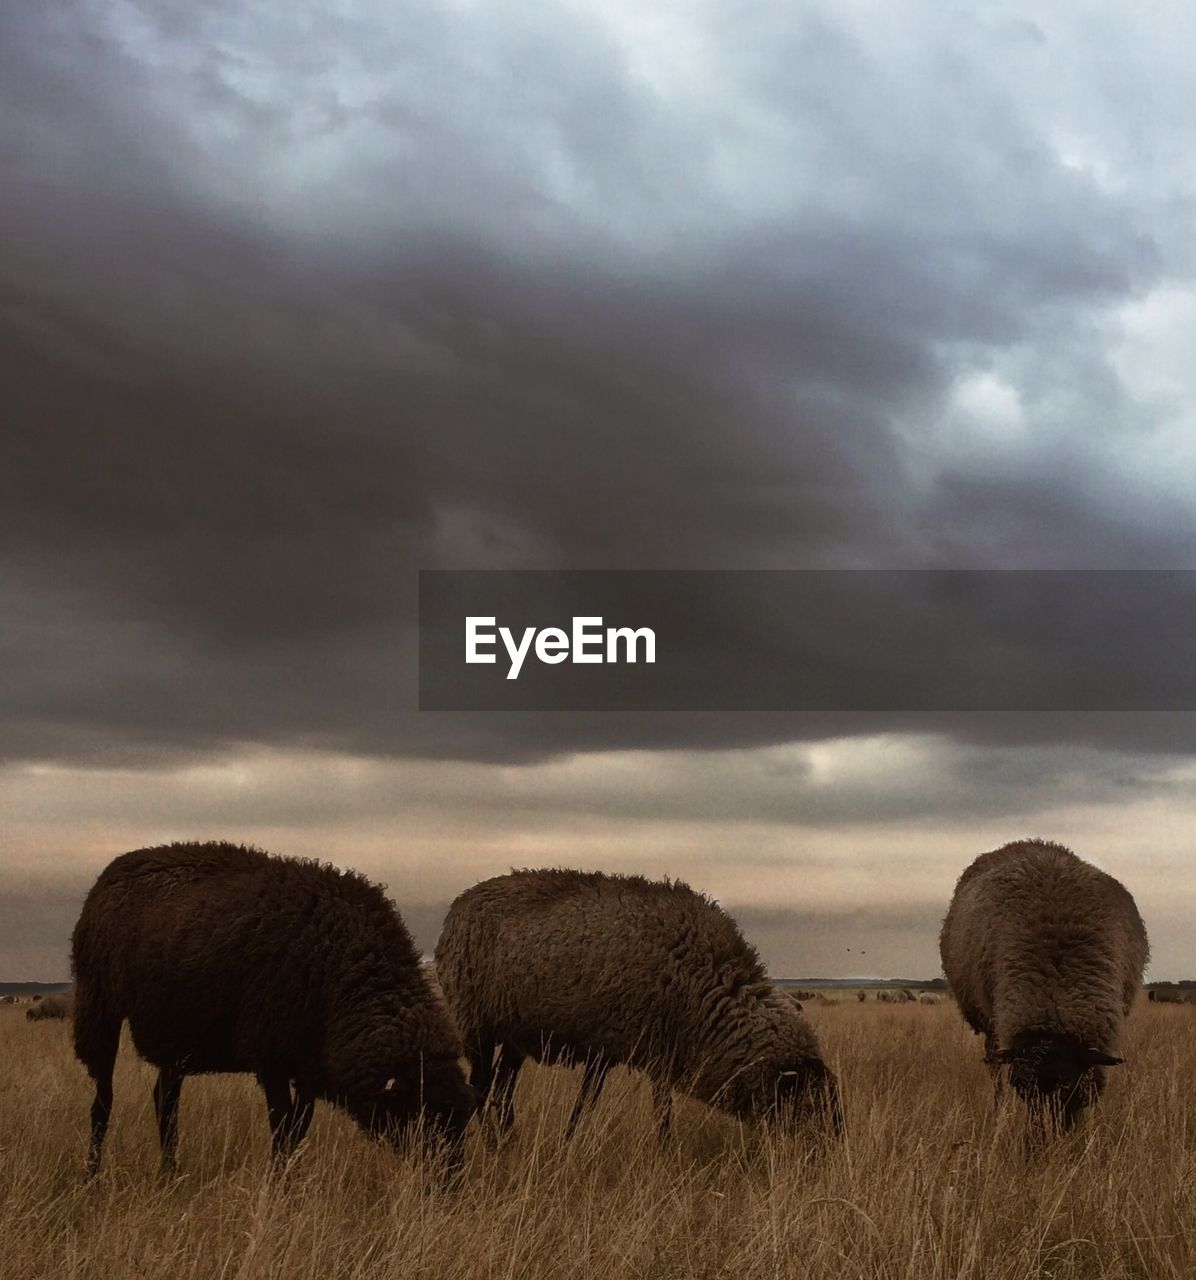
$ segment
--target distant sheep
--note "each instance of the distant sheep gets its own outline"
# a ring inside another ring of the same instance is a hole
[[[860,990],[857,994],[857,1001],[861,1003],[866,1001],[867,995],[866,991]]]
[[[836,1080],[822,1059],[816,1035],[790,998],[768,982],[758,955],[722,908],[682,883],[560,869],[518,871],[477,884],[451,905],[436,952],[437,970],[450,1007],[461,1029],[478,1092],[490,1093],[501,1127],[509,1125],[516,1076],[525,1059],[584,1063],[583,1080],[566,1132],[571,1135],[586,1106],[597,1098],[608,1070],[619,1063],[642,1069],[650,1076],[662,1135],[668,1129],[671,1093],[674,1087],[742,1118],[772,1119],[826,1110],[836,1128],[841,1124]]]
[[[187,843],[140,850],[120,856],[105,869],[87,896],[71,942],[76,988],[75,1049],[96,1083],[88,1167],[95,1173],[111,1112],[113,1068],[124,1018],[139,1054],[159,1069],[154,1098],[164,1168],[173,1166],[180,1090],[185,1075],[215,1072],[253,1072],[264,1089],[276,1157],[288,1153],[306,1132],[317,1098],[342,1106],[369,1135],[393,1140],[422,1113],[432,1133],[458,1140],[476,1105],[460,1065],[461,1041],[423,973],[412,940],[391,901],[363,876],[314,861],[279,857],[229,843]]]
[[[940,1003],[940,997],[928,992],[922,992],[918,998],[918,1003],[925,1005],[935,1005]]]
[[[973,1030],[985,1036],[985,1061],[996,1071],[1007,1064],[1012,1087],[1037,1113],[1057,1112],[1064,1127],[1069,1127],[1104,1088],[1104,1069],[1123,1062],[1115,1053],[1125,1017],[1134,1003],[1148,956],[1147,934],[1130,893],[1116,880],[1056,843],[1027,839],[979,856],[960,877],[942,928],[940,946],[945,975],[962,1014]]]
[[[29,1020],[58,1019],[65,1019],[69,1017],[74,1005],[74,991],[68,991],[60,993],[51,994],[39,999],[27,1009],[25,1017]]]

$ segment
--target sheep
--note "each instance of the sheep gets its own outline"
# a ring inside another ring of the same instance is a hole
[[[1053,1117],[1068,1130],[1105,1087],[1105,1069],[1124,1062],[1114,1053],[1121,1029],[1138,993],[1149,952],[1145,928],[1130,894],[1114,877],[1083,861],[1063,845],[1041,840],[1021,840],[979,856],[961,875],[941,930],[940,947],[944,973],[963,1017],[975,1032],[985,1037],[985,1059],[999,1085],[1002,1067],[1008,1067],[1010,1084],[1041,1121]]]
[[[922,992],[918,998],[918,1002],[924,1005],[937,1005],[940,1001],[940,997],[929,992]]]
[[[867,994],[864,990],[857,991],[857,1001],[861,1003],[865,1002],[867,998]]]
[[[74,991],[49,994],[39,999],[26,1010],[26,1020],[65,1019],[70,1016],[74,1002]]]
[[[186,1075],[220,1072],[253,1072],[265,1093],[275,1161],[289,1155],[306,1133],[317,1098],[342,1107],[369,1136],[396,1142],[408,1125],[422,1115],[426,1140],[446,1139],[455,1168],[464,1129],[477,1105],[461,1066],[461,1041],[443,1006],[430,990],[408,930],[382,890],[357,873],[312,860],[271,856],[256,848],[217,842],[173,844],[123,853],[103,871],[88,894],[72,938],[72,968],[76,985],[74,1036],[76,1054],[95,1082],[87,1169],[95,1175],[111,1113],[113,1068],[123,1019],[139,1054],[159,1070],[153,1093],[164,1172],[174,1169],[179,1095]]]
[[[672,1089],[677,1088],[741,1118],[798,1120],[818,1111],[827,1115],[837,1132],[842,1124],[836,1079],[823,1061],[815,1033],[790,998],[767,981],[760,958],[724,910],[680,881],[651,881],[640,876],[548,869],[513,871],[466,889],[451,905],[434,956],[445,996],[462,1032],[474,1082],[481,1097],[489,1097],[501,1131],[513,1122],[512,1094],[523,1061],[584,1063],[582,1082],[564,1134],[570,1137],[613,1066],[623,1064],[645,1071],[651,1079],[660,1137],[669,1132]]]

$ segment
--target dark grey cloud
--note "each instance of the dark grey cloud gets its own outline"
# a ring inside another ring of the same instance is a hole
[[[755,567],[1006,564],[1173,565],[1191,562],[1191,513],[1161,454],[1121,492],[1107,477],[1152,428],[1151,409],[1124,385],[1111,354],[1118,310],[1165,282],[1186,284],[1182,174],[1166,179],[1168,74],[1129,123],[1113,108],[1124,84],[1143,83],[1165,31],[1135,35],[1112,81],[1067,10],[1036,26],[956,14],[893,41],[834,8],[787,16],[716,7],[676,23],[677,56],[643,38],[630,11],[386,8],[143,5],[9,7],[0,20],[0,155],[11,178],[0,195],[0,354],[8,428],[0,439],[0,574],[6,623],[0,685],[3,756],[149,762],[255,741],[439,758],[524,759],[589,748],[742,745],[888,728],[942,729],[944,722],[780,716],[418,717],[413,714],[415,571],[422,566]],[[991,718],[946,724],[961,739],[1074,740],[1171,750],[1192,745],[1186,720]],[[985,435],[951,397],[975,373],[1015,389],[1022,433]],[[1076,88],[1040,88],[1054,67]]]

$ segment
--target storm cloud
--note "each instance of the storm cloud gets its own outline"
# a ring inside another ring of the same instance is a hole
[[[133,811],[158,780],[252,754],[394,762],[416,771],[532,766],[633,750],[648,782],[640,803],[689,822],[704,813],[695,754],[875,740],[933,745],[946,780],[974,771],[986,785],[908,786],[885,822],[922,821],[943,808],[1033,814],[1062,794],[1099,808],[1164,785],[1196,746],[1194,717],[1174,715],[417,714],[416,571],[431,568],[1190,568],[1196,559],[1193,513],[1196,129],[1187,103],[1196,15],[1063,3],[1018,16],[962,6],[927,12],[861,2],[801,6],[516,4],[104,3],[8,4],[0,15],[0,364],[6,425],[0,435],[0,761],[23,796],[34,768],[108,778]],[[837,821],[882,821],[864,787],[830,802]],[[799,786],[782,822],[823,823],[818,798]],[[132,839],[183,825],[166,816],[117,826]],[[41,818],[70,846],[66,799]],[[590,803],[562,778],[562,815]],[[314,791],[345,822],[334,784]],[[759,636],[756,616],[728,624]]]

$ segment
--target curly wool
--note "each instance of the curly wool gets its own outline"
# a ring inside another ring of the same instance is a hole
[[[231,843],[183,843],[129,852],[111,862],[89,893],[72,937],[72,964],[76,985],[75,1042],[77,1055],[95,1077],[102,1069],[124,1018],[139,1054],[155,1066],[184,1074],[246,1072],[293,1081],[297,1094],[342,1105],[365,1127],[375,1130],[386,1120],[405,1121],[422,1108],[449,1116],[467,1107],[471,1096],[460,1065],[461,1043],[449,1017],[429,986],[410,935],[381,889],[356,873],[310,860],[277,857]]]
[[[74,995],[73,991],[52,994],[38,999],[26,1012],[26,1020],[66,1019],[71,1016],[74,1004]]]
[[[1145,928],[1131,895],[1116,879],[1082,860],[1062,845],[1039,840],[1013,842],[977,858],[960,877],[940,935],[941,962],[951,990],[968,1025],[986,1037],[986,1059],[992,1062],[1021,1048],[1036,1072],[1042,1070],[1043,1043],[1112,1055],[1116,1049],[1124,1021],[1139,990],[1149,952]],[[1097,1069],[1096,1090],[1104,1080]]]
[[[436,953],[438,976],[476,1072],[484,1076],[497,1043],[539,1061],[599,1059],[644,1070],[657,1079],[741,1116],[764,1113],[775,1101],[778,1077],[795,1071],[834,1087],[823,1065],[816,1035],[791,999],[774,989],[757,954],[722,908],[681,882],[653,882],[639,876],[553,869],[518,871],[482,882],[460,895],[450,907]]]

